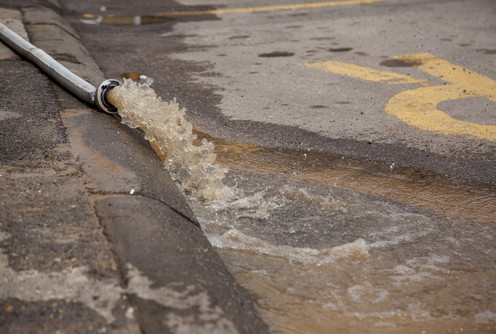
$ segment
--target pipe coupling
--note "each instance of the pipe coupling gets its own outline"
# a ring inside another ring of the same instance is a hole
[[[97,89],[95,93],[95,103],[99,109],[107,113],[112,114],[117,114],[117,108],[108,101],[107,97],[107,93],[114,88],[120,85],[120,81],[113,79],[108,79],[103,81]]]

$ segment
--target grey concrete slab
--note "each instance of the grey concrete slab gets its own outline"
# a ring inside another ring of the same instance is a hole
[[[133,333],[137,327],[134,318],[125,316],[130,306],[129,301],[121,298],[120,279],[115,260],[89,199],[78,164],[70,152],[69,142],[59,114],[60,108],[51,82],[32,65],[23,61],[5,61],[0,61],[0,67],[5,75],[0,78],[0,133],[0,279],[0,326],[2,333],[39,333],[70,332],[75,329],[82,333],[94,333],[99,331]]]
[[[65,109],[62,114],[71,140],[73,152],[78,158],[87,179],[87,187],[92,194],[134,194],[148,197],[162,202],[189,219],[190,223],[196,224],[195,218],[183,197],[164,168],[162,163],[152,150],[139,131],[128,128],[120,123],[118,119],[105,114],[86,109]]]
[[[78,38],[78,35],[71,25],[65,21],[60,19],[60,15],[56,12],[48,7],[42,6],[33,6],[29,7],[23,7],[22,10],[24,18],[23,20],[26,25],[52,25],[57,26],[61,30],[71,35],[75,38]],[[51,36],[45,36],[45,38],[49,38]]]
[[[201,231],[176,212],[159,202],[136,196],[127,195],[96,200],[95,207],[119,261],[133,304],[137,306],[136,315],[144,332],[149,333],[204,333],[263,333],[268,331],[266,325],[258,319],[251,304],[237,285],[219,257]]]
[[[15,31],[19,35],[28,40],[27,34],[22,21],[22,14],[19,10],[13,9],[4,8],[0,8],[0,22],[8,26],[11,30]],[[9,59],[19,59],[19,56],[8,47],[0,43],[0,60]]]
[[[22,9],[26,23],[26,28],[33,43],[76,74],[96,86],[105,80],[99,68],[90,56],[86,48],[82,45],[79,37],[73,29],[60,15],[46,7],[40,6],[28,7]]]

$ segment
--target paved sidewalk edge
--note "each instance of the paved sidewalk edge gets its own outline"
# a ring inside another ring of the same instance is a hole
[[[259,318],[250,299],[238,285],[200,229],[194,226],[196,220],[182,195],[140,132],[123,126],[118,118],[100,113],[75,99],[56,86],[61,106],[61,114],[69,139],[72,153],[77,159],[83,172],[86,190],[98,218],[110,243],[121,274],[121,284],[125,287],[136,310],[135,314],[141,330],[147,333],[175,332],[180,328],[200,333],[204,328],[212,328],[221,333],[263,333],[268,331],[266,324]],[[22,8],[25,26],[32,43],[44,50],[72,71],[96,86],[105,78],[72,28],[59,14],[47,7],[40,6]],[[172,295],[174,303],[169,303]]]

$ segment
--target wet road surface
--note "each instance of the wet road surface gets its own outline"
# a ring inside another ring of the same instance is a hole
[[[110,77],[127,72],[143,73],[155,78],[154,89],[166,100],[176,97],[200,135],[215,142],[219,163],[231,169],[225,181],[244,195],[233,201],[208,203],[191,197],[189,202],[210,238],[240,282],[252,293],[263,316],[276,333],[328,333],[359,332],[378,333],[461,332],[490,333],[496,331],[495,210],[495,138],[496,86],[494,28],[495,3],[490,1],[384,1],[309,3],[284,2],[257,3],[242,1],[203,4],[197,1],[158,3],[152,1],[114,6],[98,1],[80,2],[62,1],[97,62]]]

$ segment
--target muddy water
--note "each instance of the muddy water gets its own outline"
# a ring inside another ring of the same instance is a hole
[[[496,195],[488,190],[452,187],[390,175],[373,174],[362,168],[345,166],[336,158],[309,152],[270,149],[220,140],[199,133],[193,134],[177,104],[152,100],[153,107],[162,111],[157,119],[141,117],[150,111],[134,99],[146,99],[154,94],[145,89],[147,96],[136,96],[121,105],[119,111],[129,125],[142,127],[168,168],[189,197],[191,205],[210,240],[218,250],[237,279],[253,295],[262,316],[277,333],[496,333]],[[174,115],[163,127],[161,113],[170,113]],[[176,138],[167,138],[167,132]]]
[[[276,333],[496,333],[496,197],[494,193],[465,187],[464,189],[389,175],[372,174],[361,168],[339,167],[340,161],[320,153],[269,149],[219,140],[206,136],[215,143],[218,162],[230,168],[229,178],[248,193],[257,194],[273,204],[268,215],[257,217],[250,209],[214,211],[198,202],[192,204],[211,240],[237,278],[253,295],[262,313]]]
[[[229,197],[230,188],[224,185],[223,180],[227,170],[218,165],[215,161],[216,157],[213,144],[205,139],[194,145],[197,136],[192,133],[192,126],[185,118],[185,110],[180,108],[178,103],[174,100],[168,102],[163,100],[146,84],[137,83],[130,79],[124,79],[123,83],[109,92],[107,96],[113,105],[117,107],[123,123],[132,128],[142,128],[145,132],[145,138],[150,141],[157,152],[164,160],[167,168],[173,177],[184,191],[191,194],[196,198],[200,198],[208,200],[225,199]]]

